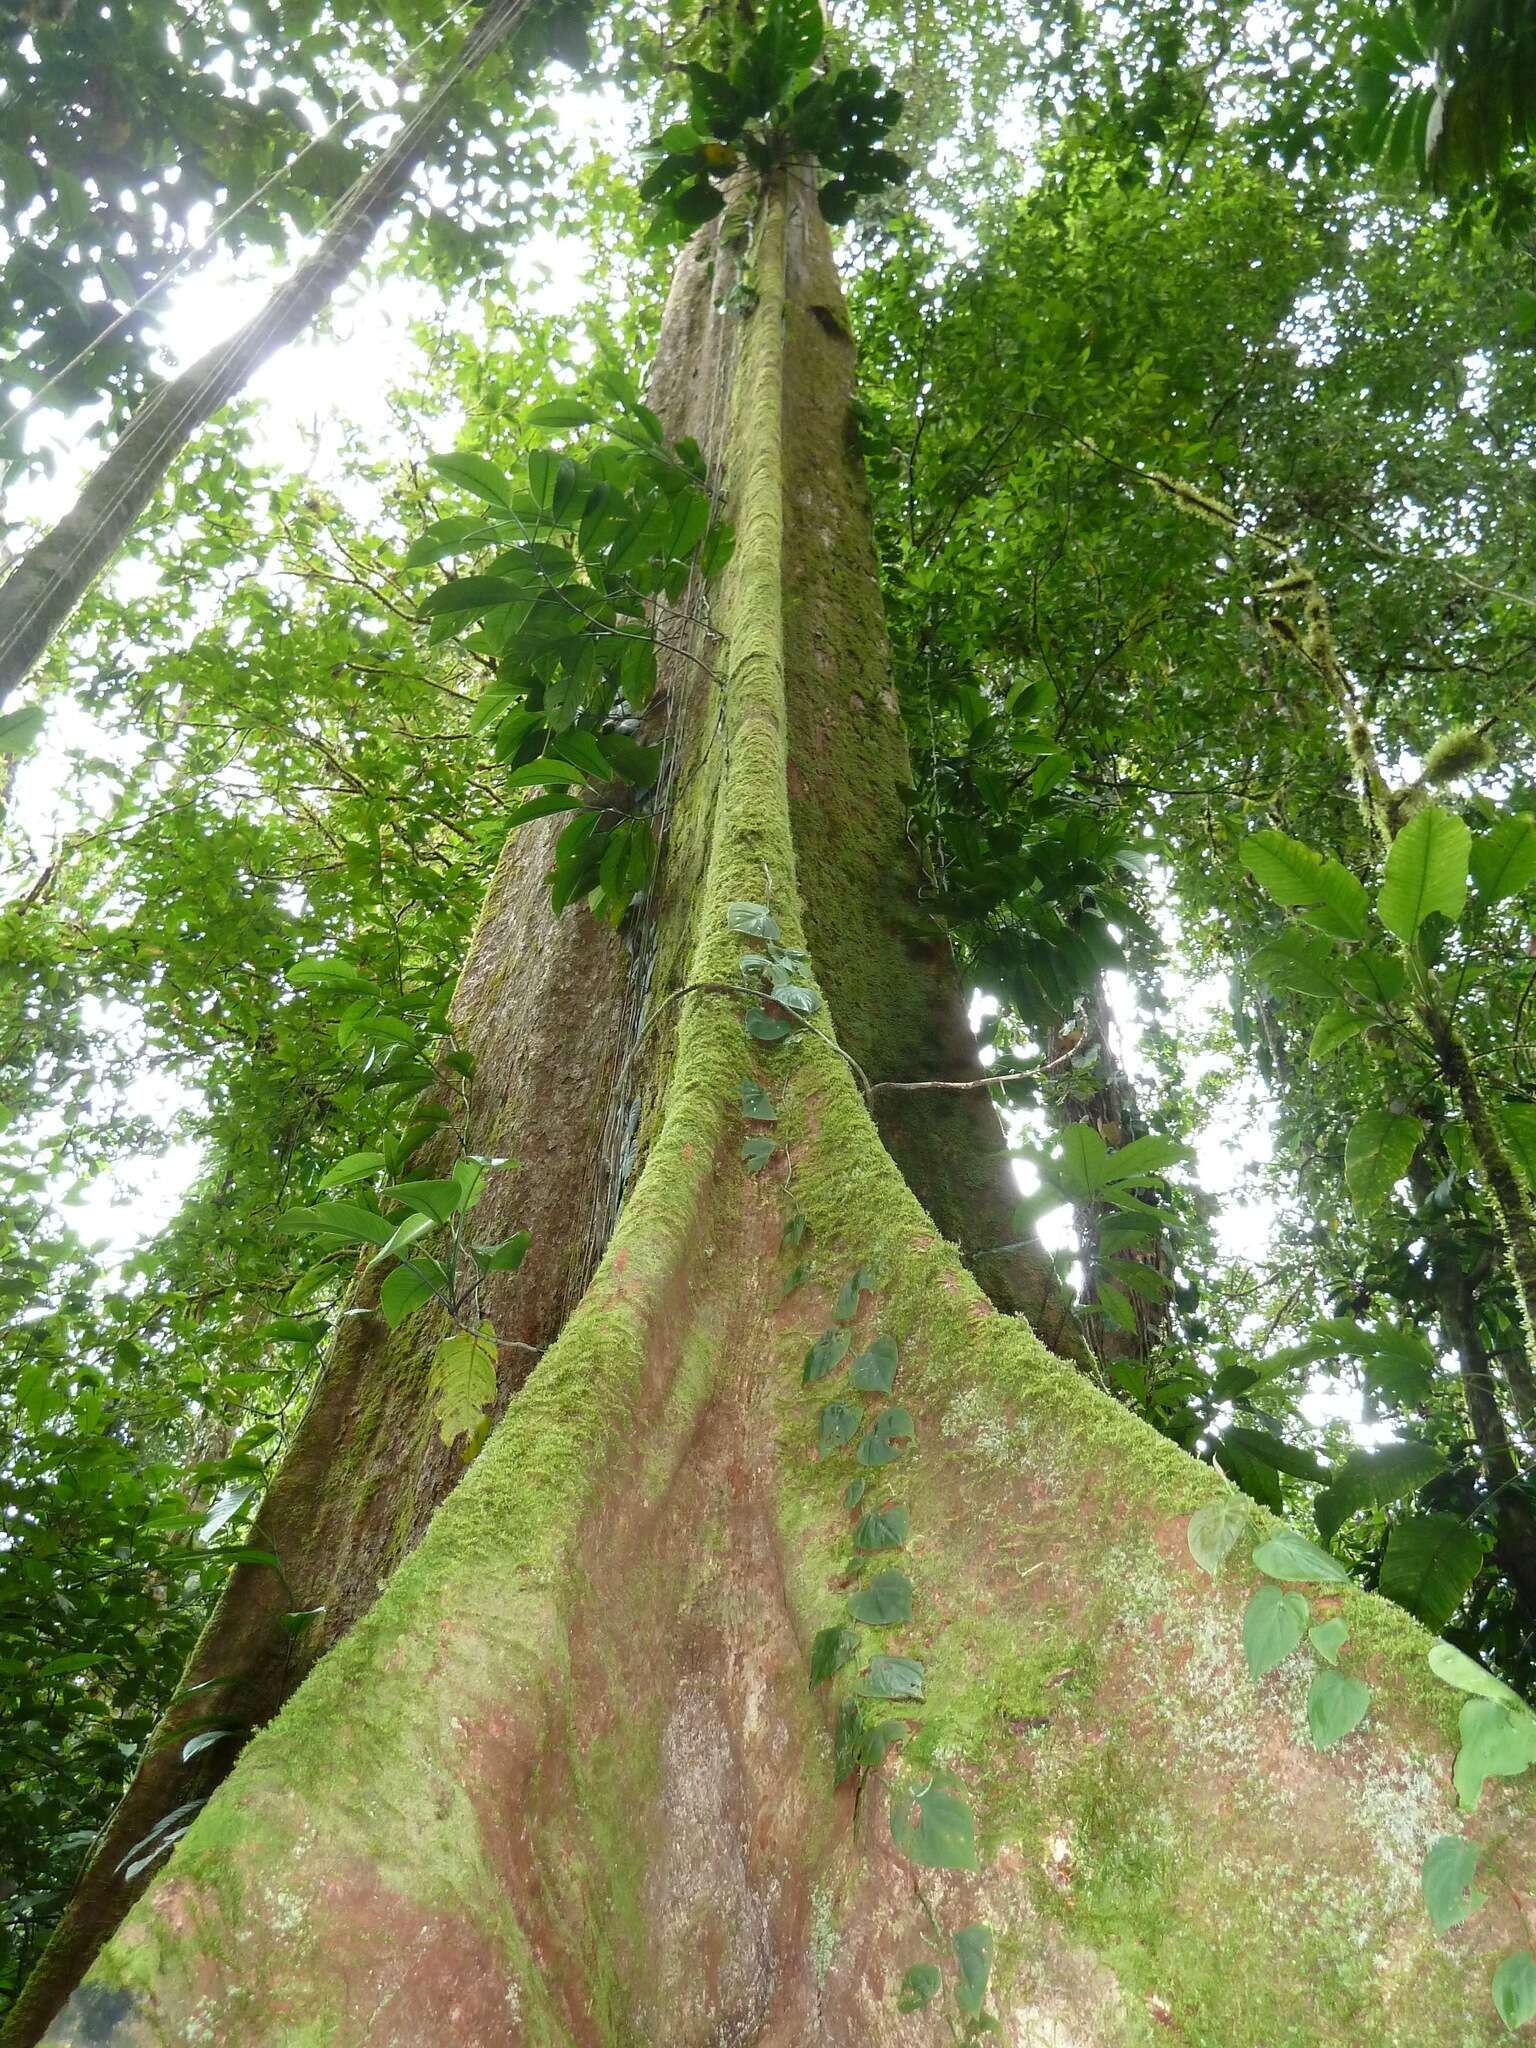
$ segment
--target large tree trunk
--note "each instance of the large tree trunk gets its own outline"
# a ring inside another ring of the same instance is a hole
[[[235,1570],[182,1677],[183,1699],[168,1713],[39,1964],[0,2033],[5,2048],[30,2048],[152,1874],[126,1880],[122,1866],[172,1809],[209,1794],[230,1770],[244,1734],[268,1722],[313,1664],[368,1608],[464,1471],[438,1440],[425,1393],[427,1368],[446,1323],[434,1312],[394,1337],[378,1316],[348,1317],[251,1535],[282,1561],[283,1578],[256,1564]],[[475,1221],[482,1237],[529,1229],[533,1246],[516,1279],[493,1282],[486,1302],[503,1342],[529,1349],[501,1353],[500,1414],[532,1360],[556,1338],[604,1250],[632,1158],[646,1090],[641,1026],[662,996],[657,976],[689,941],[688,897],[700,860],[685,804],[675,852],[667,803],[659,818],[671,895],[683,906],[658,944],[654,917],[633,917],[619,938],[579,913],[552,919],[544,877],[561,820],[525,830],[507,843],[453,1002],[456,1038],[475,1058],[467,1149],[515,1157],[519,1172],[497,1177]],[[878,988],[858,1047],[880,1078],[979,1072],[961,992],[944,949],[903,914],[917,874],[902,828],[906,746],[883,680],[879,742],[863,749],[865,832],[851,850],[828,849],[850,959]],[[883,1131],[930,1210],[956,1237],[973,1244],[1012,1236],[1013,1185],[994,1112],[979,1096],[952,1108],[942,1096],[903,1099]],[[811,327],[807,341],[831,334],[833,417],[816,435],[838,458],[801,497],[830,566],[834,547],[858,564],[859,666],[847,669],[868,687],[885,674],[883,632],[858,451],[840,424],[848,399],[850,343],[825,237],[804,253],[822,272],[804,296],[837,308],[835,327]],[[691,434],[719,463],[739,324],[714,314],[706,268],[689,257],[678,267],[649,395],[674,437]],[[677,755],[690,755],[685,777],[711,772],[699,737],[719,708],[702,676],[710,641],[695,588],[665,623],[658,689],[643,737],[667,741],[671,763],[662,791],[677,787]],[[859,691],[829,689],[825,636],[849,630],[845,604],[806,574],[803,619],[822,621],[791,666],[806,719],[819,716],[820,739],[865,713]],[[1086,1355],[1043,1252],[986,1261],[981,1276],[1001,1307],[1028,1311],[1045,1337],[1070,1356]],[[239,1733],[183,1764],[182,1741],[213,1713]],[[833,763],[814,771],[820,800],[835,808],[840,784]],[[805,349],[801,373],[809,393],[828,368]],[[320,1621],[294,1637],[284,1615],[316,1609]],[[370,1306],[378,1280],[353,1293],[350,1308]]]
[[[739,1002],[697,992],[650,1034],[644,1160],[593,1282],[468,1472],[381,1595],[255,1739],[47,2036],[62,2043],[591,2044],[916,2044],[956,2038],[969,2004],[956,1965],[990,1927],[996,1950],[985,2007],[1012,2048],[1183,2040],[1196,2045],[1493,2042],[1486,1958],[1526,1939],[1517,1893],[1532,1890],[1528,1802],[1490,1789],[1509,1886],[1451,1941],[1436,1944],[1416,1899],[1423,1847],[1457,1823],[1448,1799],[1453,1699],[1424,1670],[1425,1637],[1397,1611],[1349,1588],[1327,1596],[1353,1630],[1347,1659],[1377,1687],[1366,1727],[1323,1756],[1304,1740],[1305,1654],[1253,1688],[1238,1648],[1247,1559],[1214,1587],[1189,1560],[1184,1517],[1229,1492],[1218,1477],[1136,1422],[984,1297],[903,1176],[950,1135],[904,1118],[884,1145],[848,1062],[819,1036],[766,1052],[743,1033]],[[815,199],[802,183],[764,198],[752,254],[756,307],[741,323],[707,311],[702,264],[678,284],[701,349],[695,388],[719,396],[737,550],[720,610],[719,693],[688,708],[662,884],[652,992],[740,979],[728,905],[769,900],[789,945],[809,943],[834,1027],[877,1078],[912,1078],[913,1039],[892,1021],[935,1004],[933,1066],[962,1054],[942,954],[910,912],[883,779],[900,759],[848,450],[851,354]],[[801,1362],[861,1268],[853,1349],[894,1338],[901,1407],[862,1464],[843,1431],[878,1415],[846,1367],[807,1388]],[[740,1166],[739,1082],[751,1074],[774,1096],[781,1150],[757,1179]],[[911,1620],[855,1628],[848,1597],[897,1567],[910,1578]],[[781,1233],[801,1215],[812,1282],[784,1296]],[[935,1963],[945,1990],[923,2013],[899,2011],[903,1973]],[[922,1670],[882,1705],[872,1656],[897,1652]],[[909,954],[918,994],[893,984],[880,936]]]
[[[450,115],[459,88],[470,74],[513,37],[532,0],[491,0],[397,135],[340,202],[317,248],[234,335],[215,346],[141,405],[112,451],[84,486],[74,506],[19,558],[0,591],[0,709],[33,667],[155,495],[177,456],[197,432],[242,389],[260,365],[309,326],[360,261]]]

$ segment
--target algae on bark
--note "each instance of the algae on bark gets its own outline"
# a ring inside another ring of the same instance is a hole
[[[1525,1936],[1516,1896],[1530,1889],[1531,1802],[1515,1788],[1487,1791],[1512,1892],[1437,1941],[1416,1899],[1422,1848],[1451,1829],[1452,1697],[1427,1674],[1424,1633],[1393,1608],[1350,1587],[1335,1596],[1376,1694],[1365,1726],[1322,1756],[1305,1739],[1305,1652],[1254,1688],[1239,1651],[1240,1561],[1213,1587],[1189,1558],[1184,1519],[1225,1483],[1118,1407],[987,1299],[901,1174],[836,1046],[813,1036],[767,1051],[743,1034],[739,1003],[699,992],[682,999],[655,1070],[648,1150],[601,1265],[564,1329],[388,1587],[256,1738],[49,2034],[53,2043],[614,2043],[917,2044],[951,2037],[957,1934],[985,1923],[996,1943],[986,2008],[1012,2048],[1184,2040],[1201,2048],[1493,2042],[1490,1959]],[[722,611],[721,715],[690,718],[657,939],[669,986],[739,978],[729,905],[767,901],[789,945],[809,943],[827,1030],[877,1033],[836,935],[846,907],[822,901],[836,868],[792,789],[809,739],[792,604],[814,536],[792,502],[810,459],[796,358],[829,302],[804,296],[826,253],[809,186],[797,181],[766,193],[755,233],[756,300],[734,352],[724,473],[740,541]],[[855,1272],[852,1347],[894,1339],[902,1449],[862,1467],[851,1442],[818,1457],[819,1410],[852,1376],[804,1385],[802,1360]],[[856,1658],[812,1689],[810,1647],[890,1556],[857,1547],[860,1517],[889,1500],[907,1511],[891,1535],[912,1589],[911,1621],[859,1634]],[[976,1850],[939,1869],[907,1857],[936,1786],[969,1815]],[[847,1709],[908,1724],[879,1764],[836,1783],[835,1734]],[[740,1165],[742,1078],[773,1095],[781,1149],[756,1178]],[[921,1700],[862,1704],[876,1653],[920,1666]],[[837,690],[879,687],[879,646],[836,642]],[[812,1282],[784,1297],[781,1230],[803,1215]],[[925,2013],[897,2010],[905,1973],[936,1964],[947,1990]],[[847,359],[817,412],[823,426],[846,430]]]

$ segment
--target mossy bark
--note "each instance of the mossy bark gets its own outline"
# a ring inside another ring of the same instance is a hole
[[[1448,1940],[1436,1941],[1417,1899],[1427,1841],[1460,1825],[1449,1800],[1455,1702],[1426,1672],[1426,1637],[1396,1609],[1347,1587],[1315,1602],[1349,1622],[1349,1666],[1375,1687],[1365,1725],[1323,1755],[1305,1737],[1306,1651],[1254,1687],[1239,1649],[1248,1545],[1214,1585],[1189,1558],[1185,1517],[1229,1490],[1050,1354],[1022,1317],[999,1314],[913,1194],[837,1046],[811,1035],[764,1050],[725,997],[684,997],[653,1073],[645,1160],[593,1282],[466,1475],[379,1597],[252,1743],[48,2035],[52,2043],[567,2044],[940,2044],[965,2016],[956,1942],[988,1927],[995,1947],[985,2007],[1011,2048],[1181,2040],[1198,2048],[1493,2043],[1489,1960],[1527,1938],[1519,1898],[1533,1889],[1531,1802],[1508,1787],[1483,1793],[1509,1887]],[[809,944],[824,997],[864,966],[827,958],[829,854],[792,789],[808,728],[796,711],[796,603],[814,530],[795,507],[806,408],[796,357],[824,321],[825,236],[806,185],[766,194],[751,256],[758,303],[731,336],[725,475],[740,541],[720,610],[719,713],[689,718],[656,944],[675,985],[740,979],[729,904],[770,901],[787,945]],[[802,1363],[813,1340],[836,1327],[896,1343],[895,1417],[884,1440],[846,1359],[821,1381]],[[752,1076],[774,1097],[779,1151],[756,1178],[741,1166],[740,1081]],[[910,1582],[911,1619],[866,1626],[848,1601],[898,1567]],[[944,1989],[923,2012],[899,2009],[902,1976],[932,1963]],[[786,1294],[782,1229],[798,1216],[810,1280]],[[881,1722],[899,1724],[885,1752],[847,1770],[849,1745]],[[843,1626],[850,1656],[813,1686],[809,1659]],[[909,1659],[902,1691],[882,1701],[876,1656]],[[831,1396],[854,1415],[860,1450],[822,1412]],[[843,1031],[835,999],[816,1021]]]

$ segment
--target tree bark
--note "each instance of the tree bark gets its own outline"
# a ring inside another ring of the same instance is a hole
[[[332,295],[356,267],[444,124],[460,84],[511,37],[527,13],[532,0],[491,0],[398,135],[344,196],[318,247],[232,337],[215,346],[141,405],[113,449],[87,482],[73,507],[20,557],[0,590],[0,709],[24,679],[107,564],[193,435],[243,388],[256,368],[311,324]]]
[[[915,2044],[944,2041],[984,2009],[1011,2048],[1178,2039],[1230,2048],[1388,2040],[1403,2048],[1502,2038],[1486,1992],[1491,1957],[1529,1940],[1518,1899],[1534,1888],[1532,1800],[1516,1786],[1487,1790],[1506,1884],[1450,1942],[1436,1942],[1417,1899],[1422,1851],[1457,1822],[1447,1798],[1455,1700],[1423,1671],[1427,1638],[1397,1610],[1349,1587],[1315,1596],[1350,1625],[1349,1663],[1375,1687],[1366,1727],[1323,1755],[1305,1742],[1306,1652],[1254,1688],[1241,1664],[1239,1605],[1256,1580],[1243,1552],[1214,1586],[1188,1557],[1185,1516],[1230,1490],[1047,1353],[1022,1319],[996,1314],[903,1179],[838,1048],[813,1035],[771,1051],[744,1035],[738,1002],[700,991],[670,1006],[676,1027],[656,1034],[645,1159],[594,1281],[461,1483],[378,1599],[255,1739],[47,2036],[52,2043],[420,2043]],[[658,913],[657,990],[740,978],[729,904],[769,901],[790,946],[840,914],[794,778],[816,734],[794,710],[795,600],[818,529],[794,494],[818,475],[801,437],[846,429],[850,363],[840,341],[839,397],[810,402],[797,360],[829,302],[805,296],[830,263],[808,185],[766,192],[750,257],[757,303],[730,336],[725,473],[739,540],[722,601],[718,704],[688,721]],[[853,1277],[852,1350],[885,1336],[897,1345],[896,1414],[801,1359],[837,1318]],[[756,1178],[739,1164],[743,1076],[774,1097],[779,1151]],[[912,1618],[869,1625],[848,1601],[899,1566]],[[848,763],[826,783],[852,837],[865,830],[864,791]],[[780,1233],[798,1216],[813,1279],[784,1296]],[[923,2012],[899,2007],[903,1974],[935,1966],[944,1987]],[[859,960],[815,957],[823,992],[854,989]],[[877,688],[878,647],[827,689]],[[985,2003],[962,1966],[992,1940]]]

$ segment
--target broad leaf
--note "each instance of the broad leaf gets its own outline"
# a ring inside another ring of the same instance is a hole
[[[871,1660],[867,1670],[857,1683],[855,1692],[866,1698],[893,1700],[921,1700],[924,1695],[924,1674],[922,1665],[914,1659],[877,1654]]]
[[[993,1960],[994,1948],[992,1931],[987,1925],[978,1923],[967,1926],[954,1935],[953,1943],[958,1969],[956,2000],[962,2015],[973,2020],[980,2018],[984,2006]]]
[[[1286,1591],[1276,1585],[1266,1585],[1258,1589],[1247,1604],[1243,1621],[1243,1647],[1251,1675],[1257,1682],[1279,1665],[1299,1644],[1308,1624],[1309,1608],[1307,1600],[1301,1594]]]
[[[1514,2032],[1536,2016],[1536,1958],[1528,1951],[1518,1951],[1505,1958],[1494,1972],[1491,1989],[1495,2009],[1508,2031]]]
[[[1320,1534],[1329,1543],[1346,1520],[1367,1508],[1382,1507],[1413,1493],[1446,1469],[1446,1460],[1433,1445],[1408,1441],[1352,1452],[1336,1470],[1327,1489],[1314,1498],[1313,1511]]]
[[[1480,896],[1489,905],[1520,894],[1536,875],[1536,822],[1527,816],[1518,814],[1501,818],[1488,832],[1477,835],[1472,842],[1470,861],[1471,875]]]
[[[1314,1748],[1321,1750],[1331,1747],[1356,1728],[1367,1713],[1372,1691],[1365,1682],[1329,1667],[1316,1673],[1310,1685],[1307,1701],[1308,1724]]]
[[[813,1640],[809,1662],[809,1685],[813,1690],[825,1682],[857,1654],[859,1643],[858,1631],[844,1626],[830,1626],[817,1632]]]
[[[850,1383],[857,1391],[889,1394],[893,1389],[898,1357],[896,1341],[888,1335],[881,1335],[873,1340],[870,1346],[856,1358],[850,1372]]]
[[[890,1812],[891,1831],[897,1850],[913,1864],[932,1869],[971,1871],[977,1867],[973,1816],[958,1779],[940,1770],[915,1790],[892,1789]]]
[[[926,2009],[941,1992],[943,1985],[942,1973],[934,1963],[922,1962],[910,1967],[903,1977],[897,1994],[896,2009],[899,2014],[908,2014]]]
[[[1421,1876],[1422,1891],[1427,1911],[1437,1934],[1444,1934],[1474,1915],[1485,1902],[1485,1894],[1472,1887],[1481,1853],[1480,1845],[1461,1836],[1447,1834],[1439,1836],[1426,1853]]]
[[[813,1385],[833,1372],[847,1354],[850,1342],[846,1329],[834,1328],[824,1333],[807,1352],[802,1373],[802,1385]]]
[[[1344,1168],[1346,1186],[1353,1204],[1365,1215],[1380,1208],[1406,1174],[1424,1131],[1417,1117],[1385,1109],[1368,1110],[1353,1124],[1346,1141]]]
[[[875,1627],[885,1627],[909,1622],[912,1617],[912,1585],[906,1574],[898,1569],[889,1569],[879,1573],[864,1587],[851,1596],[848,1609],[854,1620]]]
[[[820,1455],[826,1456],[845,1446],[858,1434],[863,1422],[862,1410],[856,1404],[842,1399],[828,1404],[821,1412],[818,1428],[818,1448]]]
[[[1248,1526],[1251,1518],[1251,1509],[1243,1502],[1229,1496],[1198,1509],[1190,1518],[1187,1535],[1190,1551],[1203,1570],[1214,1576]]]
[[[1387,856],[1377,908],[1383,924],[1405,945],[1411,944],[1425,918],[1435,912],[1454,924],[1464,908],[1471,850],[1471,834],[1464,821],[1439,806],[1431,804],[1418,811],[1398,833]]]
[[[1348,1580],[1348,1570],[1336,1559],[1306,1538],[1291,1530],[1282,1530],[1255,1548],[1252,1563],[1270,1578],[1285,1581],[1303,1582],[1342,1583]]]
[[[1442,1513],[1412,1515],[1394,1523],[1390,1531],[1380,1572],[1379,1591],[1411,1612],[1429,1628],[1439,1630],[1452,1618],[1483,1567],[1484,1553],[1480,1541],[1459,1517]]]
[[[468,1435],[472,1449],[486,1421],[486,1412],[495,1400],[497,1385],[497,1351],[493,1324],[484,1320],[477,1332],[460,1331],[444,1339],[434,1352],[427,1386],[443,1443],[450,1446],[462,1435]]]
[[[1453,1776],[1461,1809],[1471,1812],[1477,1804],[1483,1784],[1489,1776],[1519,1776],[1536,1758],[1536,1718],[1524,1710],[1478,1695],[1464,1701],[1459,1720],[1461,1744],[1456,1757]]]
[[[1497,1115],[1506,1145],[1518,1169],[1532,1191],[1536,1193],[1536,1104],[1506,1100],[1498,1106]]]
[[[1349,1639],[1349,1630],[1342,1618],[1336,1617],[1313,1625],[1308,1630],[1308,1638],[1315,1652],[1328,1664],[1336,1664],[1339,1652]]]
[[[1275,829],[1255,833],[1243,844],[1243,856],[1249,871],[1277,904],[1299,909],[1305,918],[1334,937],[1364,942],[1369,932],[1367,898],[1361,882],[1337,861],[1326,857]]]
[[[1309,1045],[1309,1056],[1315,1062],[1321,1062],[1340,1046],[1365,1030],[1369,1021],[1367,1017],[1351,1010],[1344,1004],[1338,1003],[1326,1010],[1315,1027]]]
[[[869,1553],[901,1548],[905,1545],[909,1529],[909,1512],[905,1506],[893,1505],[868,1511],[857,1525],[854,1535],[855,1549]]]

